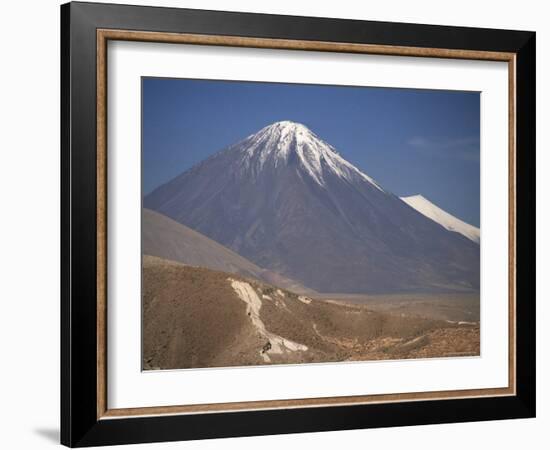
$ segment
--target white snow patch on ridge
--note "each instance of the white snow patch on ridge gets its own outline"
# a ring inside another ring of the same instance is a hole
[[[307,351],[308,347],[304,345],[297,343],[270,332],[266,328],[260,316],[260,311],[262,303],[256,292],[249,283],[238,281],[233,279],[229,279],[233,288],[241,300],[247,304],[246,312],[249,317],[261,336],[268,340],[271,346],[267,350],[261,349],[260,354],[266,363],[271,361],[269,354],[281,354],[287,351]]]
[[[400,199],[425,216],[439,224],[448,230],[459,233],[478,244],[480,243],[480,229],[469,224],[459,219],[443,210],[431,202],[421,195],[412,195],[414,196],[402,197]]]

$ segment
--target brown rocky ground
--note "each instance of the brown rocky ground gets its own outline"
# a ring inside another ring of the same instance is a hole
[[[463,293],[454,293],[396,294],[372,295],[350,294],[315,294],[315,298],[330,301],[336,301],[340,303],[345,303],[365,305],[370,309],[375,311],[426,317],[430,318],[454,321],[479,322],[480,314],[480,303],[479,292],[465,292]]]
[[[143,256],[143,369],[169,369],[325,362],[337,361],[469,356],[479,355],[479,325],[477,321],[467,323],[424,317],[420,314],[404,313],[402,309],[384,311],[371,308],[367,305],[308,298],[258,281],[233,274],[189,266],[150,256]]]

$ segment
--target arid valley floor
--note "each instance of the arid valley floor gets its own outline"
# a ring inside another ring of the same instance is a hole
[[[157,257],[144,255],[143,261],[143,370],[196,368],[278,364],[468,356],[476,356],[480,353],[479,295],[475,293],[454,294],[372,295],[300,295],[242,275],[186,265]]]

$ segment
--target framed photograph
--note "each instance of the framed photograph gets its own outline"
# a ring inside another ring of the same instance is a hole
[[[535,33],[531,32],[70,2],[61,7],[62,155],[61,441],[70,447],[535,417]]]

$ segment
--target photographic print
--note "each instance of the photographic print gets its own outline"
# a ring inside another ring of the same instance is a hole
[[[142,370],[159,370],[238,366],[480,356],[480,94],[476,92],[143,77],[142,82]]]

